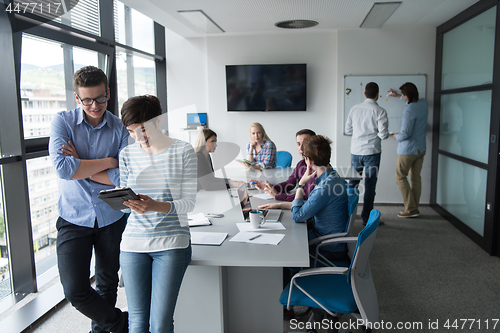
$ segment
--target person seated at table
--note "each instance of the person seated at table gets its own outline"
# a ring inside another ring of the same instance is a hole
[[[247,155],[246,159],[250,162],[256,163],[252,165],[248,163],[242,162],[246,167],[248,167],[259,170],[263,168],[275,168],[277,159],[276,158],[277,152],[275,144],[273,143],[267,135],[263,127],[260,123],[253,123],[250,127],[250,141],[247,145],[246,149],[247,151]]]
[[[285,182],[272,185],[267,181],[251,180],[251,182],[255,182],[256,188],[269,194],[274,197],[275,200],[284,201],[279,203],[271,203],[259,206],[262,209],[291,209],[291,203],[295,197],[295,193],[290,193],[296,186],[304,174],[307,167],[303,155],[303,141],[307,138],[316,135],[316,133],[309,129],[302,129],[296,133],[296,142],[299,155],[301,159],[297,164],[292,174]],[[315,186],[316,175],[305,184],[303,191],[303,199],[307,200],[309,194]]]
[[[331,156],[331,149],[330,145],[332,141],[326,137],[319,135],[306,138],[303,143],[303,156],[307,167],[301,179],[299,180],[295,197],[291,204],[292,216],[294,222],[305,222],[313,217],[313,223],[308,224],[308,238],[309,240],[326,235],[343,232],[345,230],[348,217],[348,198],[346,188],[346,183],[332,167],[329,163]],[[343,260],[347,255],[347,248],[346,244],[335,244],[322,247],[319,252],[329,260]],[[315,181],[315,186],[309,195],[308,200],[304,200],[304,186],[315,176],[317,177]],[[310,246],[309,251],[314,255],[316,250],[316,246]]]
[[[217,134],[211,129],[204,128],[199,133],[195,142],[195,150],[198,161],[198,166],[197,168],[198,172],[197,191],[203,189],[207,191],[223,190],[232,187],[238,187],[244,182],[232,180],[225,178],[217,178],[214,174],[214,170],[211,157],[209,153],[215,152],[217,145]]]

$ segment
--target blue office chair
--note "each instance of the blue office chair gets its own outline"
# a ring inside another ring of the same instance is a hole
[[[292,162],[292,155],[287,151],[277,151],[277,160],[276,167],[279,168],[283,168],[290,167]]]
[[[293,276],[291,282],[286,286],[281,295],[280,302],[289,309],[293,306],[305,306],[323,310],[332,317],[339,319],[340,314],[350,314],[358,320],[362,319],[366,328],[370,330],[370,324],[379,322],[379,311],[377,295],[368,259],[374,243],[380,219],[380,212],[373,208],[366,226],[357,237],[350,237],[336,238],[325,241],[330,244],[343,242],[350,243],[357,243],[350,267],[323,267],[303,270]],[[315,318],[313,313],[311,319]]]
[[[330,266],[330,267],[339,266],[349,266],[351,262],[346,260],[338,262],[332,262],[325,258],[320,252],[320,248],[325,245],[324,241],[334,238],[345,237],[352,237],[352,231],[357,211],[357,208],[359,200],[359,190],[356,188],[347,188],[348,200],[348,209],[349,215],[345,230],[344,232],[322,236],[309,241],[309,245],[319,244],[316,247],[316,251],[315,255],[311,254],[310,256],[314,259],[313,263],[313,267]],[[355,247],[353,243],[348,243],[349,256],[352,257]]]

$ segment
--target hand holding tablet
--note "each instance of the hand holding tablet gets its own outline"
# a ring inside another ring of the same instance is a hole
[[[100,191],[98,198],[104,201],[115,210],[120,210],[129,208],[123,205],[123,201],[128,200],[140,200],[140,197],[131,189],[127,187],[123,187],[125,188],[120,188],[105,190]]]

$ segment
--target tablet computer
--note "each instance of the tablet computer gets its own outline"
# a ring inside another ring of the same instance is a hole
[[[123,205],[123,201],[131,199],[139,200],[140,198],[133,190],[127,187],[122,188],[112,189],[107,190],[103,190],[99,192],[98,198],[104,201],[115,210],[120,210],[129,208]]]

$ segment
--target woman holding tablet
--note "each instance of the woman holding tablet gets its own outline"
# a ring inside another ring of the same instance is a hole
[[[253,123],[250,127],[250,141],[247,145],[247,160],[255,164],[243,163],[247,166],[255,169],[272,168],[276,168],[276,146],[270,139],[267,135],[263,127],[260,123]]]
[[[196,194],[197,159],[193,147],[188,143],[167,136],[160,131],[160,118],[162,111],[159,100],[154,96],[146,95],[131,98],[124,103],[121,110],[122,122],[136,142],[123,149],[119,158],[121,186],[127,186],[139,195],[140,200],[128,200],[123,203],[132,210],[122,237],[120,259],[127,299],[129,315],[129,333],[148,332],[154,333],[174,332],[173,319],[175,305],[183,277],[191,258],[190,234],[186,214],[194,209]]]

